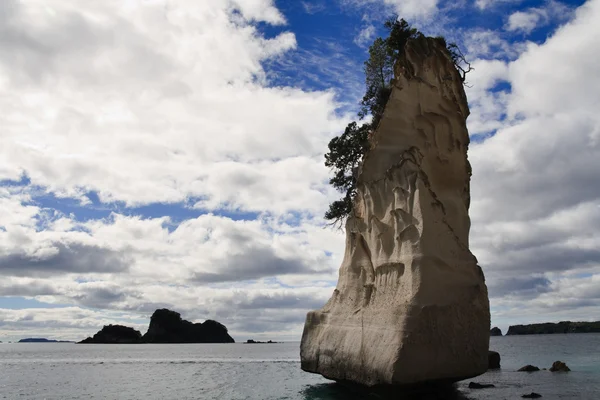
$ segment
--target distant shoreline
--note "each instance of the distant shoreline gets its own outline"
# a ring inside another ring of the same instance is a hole
[[[580,322],[562,321],[558,323],[542,323],[523,325],[516,325],[510,326],[505,336],[527,335],[546,334],[563,334],[586,333],[600,333],[600,321],[590,322]]]
[[[16,343],[75,343],[74,341],[70,341],[56,340],[44,338],[25,338],[20,340]]]

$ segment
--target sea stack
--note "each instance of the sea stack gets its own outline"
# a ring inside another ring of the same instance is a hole
[[[404,54],[396,64],[392,91],[379,125],[370,137],[371,145],[358,172],[357,195],[354,200],[352,216],[346,221],[346,247],[337,285],[332,297],[322,309],[308,313],[301,342],[301,366],[303,370],[320,374],[330,379],[368,385],[417,385],[425,383],[448,383],[480,375],[487,371],[490,330],[489,302],[483,273],[469,247],[470,164],[467,159],[469,139],[466,122],[469,112],[462,79],[441,39],[421,37],[407,42]]]

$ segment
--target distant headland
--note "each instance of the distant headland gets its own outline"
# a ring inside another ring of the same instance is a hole
[[[55,340],[44,338],[26,338],[19,340],[18,344],[19,343],[74,343],[76,342],[70,341]]]
[[[78,343],[87,344],[123,344],[146,343],[235,343],[234,339],[229,335],[226,327],[222,324],[213,320],[207,320],[203,323],[193,323],[182,319],[179,313],[166,309],[157,309],[151,317],[148,331],[143,335],[138,331],[130,327],[119,325],[109,325],[105,326],[97,333],[93,337],[89,337]]]
[[[600,333],[600,321],[590,322],[579,322],[563,321],[558,323],[543,323],[523,325],[518,325],[510,326],[506,334],[507,335],[522,335],[545,334],[556,334],[563,333],[561,334],[574,333]]]

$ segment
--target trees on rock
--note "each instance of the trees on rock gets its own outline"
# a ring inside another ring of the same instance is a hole
[[[357,171],[362,160],[369,148],[369,134],[377,128],[392,90],[395,63],[404,55],[405,44],[410,40],[425,36],[405,21],[394,16],[386,21],[384,25],[389,35],[385,38],[378,37],[368,49],[369,57],[364,63],[365,85],[365,93],[361,101],[358,116],[361,121],[371,115],[371,122],[366,122],[359,126],[355,120],[349,124],[342,135],[334,137],[329,143],[329,151],[325,156],[325,165],[333,169],[334,175],[329,182],[339,191],[343,194],[342,198],[331,203],[325,215],[325,219],[335,224],[343,222],[352,212],[352,202],[356,193]],[[437,37],[439,41],[443,44],[464,82],[465,74],[473,70],[456,44],[452,43],[448,45],[443,37]]]

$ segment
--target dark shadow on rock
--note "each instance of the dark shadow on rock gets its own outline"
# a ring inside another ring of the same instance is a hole
[[[404,390],[396,388],[387,390],[375,390],[365,387],[359,388],[338,383],[323,383],[309,386],[303,389],[300,393],[305,400],[355,400],[370,399],[393,400],[472,400],[472,398],[459,391],[455,386],[449,386],[433,388],[425,388],[409,390]]]
[[[499,353],[494,351],[488,351],[488,369],[500,369],[500,363],[501,359]]]

